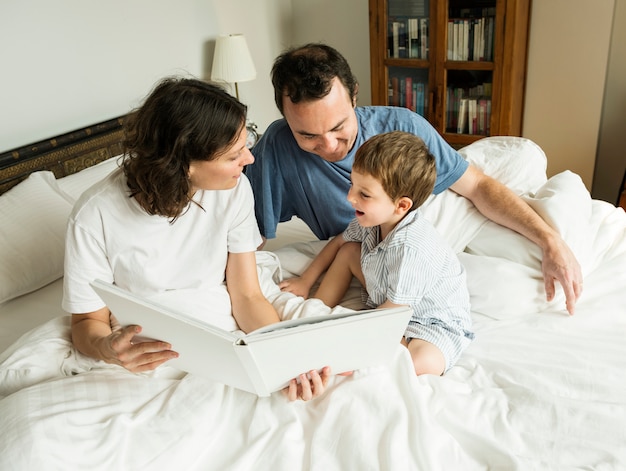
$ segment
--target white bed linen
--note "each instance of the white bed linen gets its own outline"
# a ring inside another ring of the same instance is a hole
[[[572,317],[566,314],[562,292],[553,303],[545,302],[537,249],[517,234],[487,222],[452,193],[431,200],[426,211],[460,252],[459,256],[467,270],[476,338],[455,366],[444,377],[413,376],[407,351],[400,346],[392,365],[355,372],[352,377],[334,377],[326,395],[309,403],[290,403],[279,393],[263,399],[168,368],[137,376],[117,367],[98,363],[76,354],[69,341],[69,318],[59,316],[60,286],[59,282],[0,306],[0,331],[4,344],[12,338],[7,329],[24,331],[46,318],[53,320],[27,334],[0,355],[0,469],[87,469],[312,470],[622,470],[626,463],[626,214],[609,204],[591,200],[579,178],[569,172],[545,180],[545,161],[511,165],[507,150],[513,140],[490,139],[465,151],[466,157],[509,184],[559,229],[580,259],[585,277],[584,292]],[[273,241],[285,276],[300,272],[324,243],[306,242],[311,235],[290,221],[285,227],[290,240],[304,240],[281,248]],[[273,300],[289,315],[304,315],[303,301],[273,291]],[[267,275],[274,269],[270,258],[261,258],[261,276],[266,290],[273,290]],[[358,305],[358,288],[353,286],[346,306]],[[462,221],[466,230],[451,230],[455,222]]]

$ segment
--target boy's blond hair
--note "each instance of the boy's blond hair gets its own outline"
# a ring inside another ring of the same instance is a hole
[[[370,175],[380,182],[384,190],[393,201],[405,196],[411,199],[413,203],[411,210],[421,206],[432,193],[436,179],[436,171],[435,158],[430,152],[422,139],[410,133],[394,131],[374,136],[367,140],[356,152],[353,168],[357,172]]]

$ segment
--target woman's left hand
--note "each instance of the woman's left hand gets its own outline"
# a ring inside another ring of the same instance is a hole
[[[308,401],[312,399],[320,396],[325,392],[328,381],[331,375],[331,369],[327,366],[322,369],[321,374],[316,370],[312,370],[307,374],[302,374],[297,378],[291,380],[289,386],[282,391],[285,391],[290,401],[300,399],[304,401]]]

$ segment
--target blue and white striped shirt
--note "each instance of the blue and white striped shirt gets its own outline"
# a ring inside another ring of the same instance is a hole
[[[407,338],[420,338],[436,345],[446,355],[447,369],[455,363],[461,353],[474,337],[471,328],[470,305],[465,270],[454,252],[428,220],[416,209],[405,216],[384,240],[380,241],[380,230],[378,226],[366,228],[359,225],[355,218],[343,233],[344,240],[351,242],[361,242],[361,265],[366,285],[368,307],[376,307],[388,300],[395,304],[408,305],[414,310],[405,334]]]

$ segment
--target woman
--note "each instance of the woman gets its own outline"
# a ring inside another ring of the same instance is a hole
[[[109,310],[88,284],[96,278],[108,281],[128,290],[186,310],[192,314],[232,330],[239,328],[247,332],[279,320],[278,314],[260,290],[254,250],[262,242],[254,215],[253,194],[242,169],[255,160],[246,146],[246,107],[219,87],[194,79],[168,78],[159,83],[140,108],[131,114],[125,125],[125,152],[121,168],[85,192],[77,203],[70,217],[67,233],[63,308],[72,314],[72,338],[76,348],[84,354],[106,362],[118,364],[133,372],[152,370],[178,355],[169,343],[157,341],[133,343],[133,337],[141,332],[141,326],[120,327]],[[292,381],[288,389],[288,398],[308,400],[323,393],[330,371],[326,369],[321,373],[309,372],[311,380]]]

